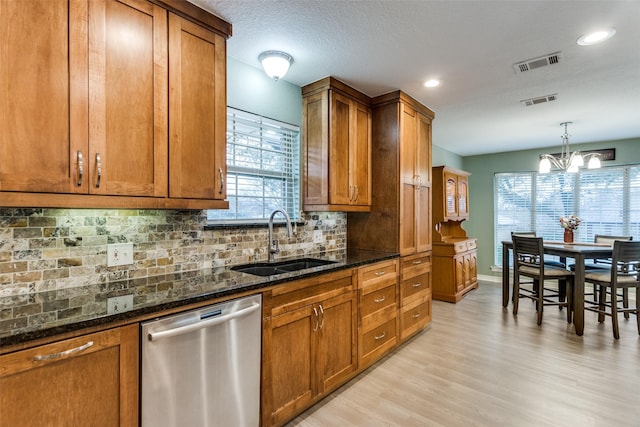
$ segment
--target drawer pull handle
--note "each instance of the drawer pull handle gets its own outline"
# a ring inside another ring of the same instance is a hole
[[[374,303],[380,303],[386,300],[385,296],[383,296],[380,298],[374,299]]]
[[[324,326],[325,322],[325,314],[323,308],[321,304],[319,304],[319,309],[321,316],[322,314],[322,319],[319,327],[321,330]]]
[[[420,317],[421,315],[421,313],[415,313],[417,314],[413,314],[412,317],[414,319],[416,319]]]
[[[315,306],[314,308],[313,306],[313,310],[315,317],[316,320],[314,330],[313,328],[313,332],[316,332],[319,328],[319,320],[318,311]]]
[[[419,283],[415,283],[411,286],[415,288],[422,286],[422,284],[418,282]]]
[[[413,263],[415,265],[421,264],[423,262],[420,260],[414,260]]]
[[[78,347],[67,350],[61,352],[44,355],[37,355],[34,357],[34,361],[43,361],[47,360],[56,359],[70,355],[74,353],[80,352],[89,348],[94,345],[94,341],[90,341],[85,344]]]
[[[83,174],[84,169],[83,164],[83,156],[81,151],[77,151],[77,160],[78,176],[77,185],[78,187],[82,186]]]
[[[386,336],[386,332],[382,332],[382,334],[374,337],[375,340],[379,340],[385,337]]]
[[[376,272],[375,275],[379,277],[380,276],[384,275],[385,273],[385,271],[379,271],[381,272]]]
[[[99,153],[96,153],[97,174],[96,188],[99,188],[101,184],[102,168],[101,157]]]
[[[219,174],[220,184],[219,194],[222,194],[224,189],[225,180],[224,179],[223,169],[220,166],[219,170]]]

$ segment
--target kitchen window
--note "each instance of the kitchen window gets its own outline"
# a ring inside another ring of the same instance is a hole
[[[582,222],[575,235],[576,241],[591,242],[596,234],[613,235],[632,235],[635,240],[640,238],[640,165],[629,165],[590,170],[586,169],[576,173],[556,172],[541,174],[534,172],[496,173],[494,179],[494,265],[502,265],[502,240],[510,240],[510,231],[536,231],[538,236],[551,240],[563,240],[563,230],[559,223],[559,217],[574,214],[581,218]]]
[[[270,214],[275,209],[285,209],[293,221],[300,218],[300,131],[299,127],[233,108],[227,107],[227,195],[229,202],[229,210],[209,210],[206,217],[212,225],[235,223],[243,224],[267,222]]]

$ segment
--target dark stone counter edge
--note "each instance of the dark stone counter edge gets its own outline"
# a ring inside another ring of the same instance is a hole
[[[177,300],[132,310],[116,315],[104,316],[45,329],[31,331],[0,338],[0,348],[7,347],[18,344],[23,344],[36,340],[49,338],[58,335],[96,326],[104,326],[107,330],[110,323],[121,322],[140,317],[148,316],[168,310],[206,301],[218,299],[265,288],[284,283],[344,269],[353,268],[386,260],[398,258],[400,254],[376,251],[358,250],[356,251],[348,251],[346,261],[305,270],[302,274],[297,272],[267,277],[254,276],[243,273],[238,273],[226,268],[224,270],[235,274],[239,277],[245,277],[249,276],[255,280],[242,280],[242,284],[219,291],[207,292]]]

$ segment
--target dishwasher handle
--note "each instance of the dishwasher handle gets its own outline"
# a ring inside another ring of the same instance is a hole
[[[150,341],[156,341],[165,338],[167,338],[186,333],[223,323],[233,319],[247,315],[259,309],[261,304],[255,303],[240,310],[218,317],[179,327],[158,332],[149,332],[148,337]]]

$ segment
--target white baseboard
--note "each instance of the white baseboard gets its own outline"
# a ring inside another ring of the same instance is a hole
[[[478,280],[489,282],[499,283],[501,284],[502,283],[502,279],[501,276],[483,275],[478,275]]]

